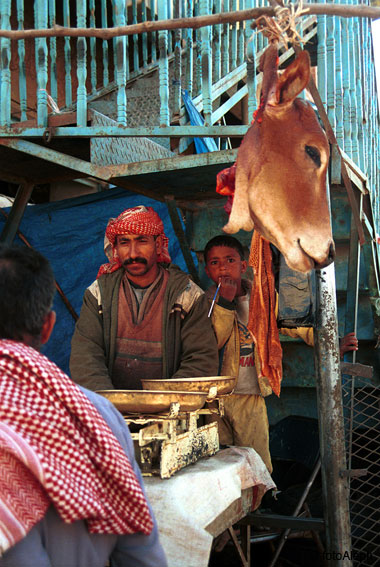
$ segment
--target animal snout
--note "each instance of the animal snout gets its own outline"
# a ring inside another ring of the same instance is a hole
[[[315,262],[315,269],[322,269],[326,267],[332,263],[334,261],[335,257],[335,246],[333,241],[331,241],[326,258],[321,262]]]

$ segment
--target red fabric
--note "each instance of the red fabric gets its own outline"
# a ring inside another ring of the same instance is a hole
[[[281,388],[282,372],[282,353],[275,311],[276,303],[274,275],[272,268],[272,256],[269,242],[255,230],[252,237],[249,261],[249,265],[253,267],[254,281],[249,310],[248,328],[252,334],[260,361],[260,376],[266,376],[274,393],[279,397]]]
[[[162,235],[162,252],[158,258],[158,262],[170,263],[171,259],[168,250],[168,239],[164,232],[164,226],[162,220],[152,207],[138,206],[126,210],[115,219],[110,219],[106,227],[105,250],[110,244],[112,248],[112,257],[110,263],[104,264],[100,267],[97,278],[106,273],[111,273],[122,267],[115,248],[116,236],[122,234],[142,234],[150,236]]]
[[[24,439],[5,423],[0,423],[0,551],[4,551],[14,545],[23,538],[34,525],[43,517],[50,503],[45,491],[42,487],[43,478],[43,472],[36,454]]]
[[[23,460],[23,466],[14,471],[14,480],[9,488],[25,485],[24,493],[32,503],[37,498],[36,510],[29,509],[31,519],[25,516],[24,507],[16,505],[11,515],[26,531],[43,516],[46,509],[46,499],[54,504],[62,519],[68,523],[78,520],[86,520],[90,532],[122,534],[141,532],[148,535],[154,527],[146,500],[129,460],[107,424],[82,391],[52,362],[32,348],[21,343],[9,340],[0,340],[0,423],[9,427],[30,449],[29,458]],[[10,450],[2,435],[0,444],[1,464],[18,453]],[[1,482],[0,503],[5,504],[10,495],[6,483]],[[33,473],[43,491],[33,495],[37,483],[29,483],[30,477],[29,473]],[[0,540],[3,528],[0,524]]]

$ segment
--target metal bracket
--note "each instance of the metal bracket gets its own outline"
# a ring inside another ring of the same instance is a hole
[[[44,132],[43,135],[43,139],[44,143],[50,143],[55,133],[55,127],[47,127]]]
[[[339,474],[341,478],[357,478],[365,476],[369,473],[367,469],[351,469],[349,470],[340,470]]]

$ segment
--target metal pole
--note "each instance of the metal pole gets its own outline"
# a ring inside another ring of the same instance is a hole
[[[348,263],[347,290],[346,299],[345,328],[345,335],[351,332],[357,333],[358,304],[359,294],[360,266],[360,259],[361,251],[357,232],[354,224],[353,215],[351,215],[350,240]],[[348,460],[347,465],[349,469],[351,468],[352,456],[352,445],[355,391],[355,376],[349,377],[342,375],[342,385],[346,384],[347,379],[351,380],[351,386],[350,391],[346,390],[344,414],[346,422],[347,442]],[[345,353],[344,358],[345,361],[356,362],[356,351]],[[363,199],[361,194],[360,201],[360,217],[362,211]]]
[[[349,504],[349,486],[346,472],[346,461],[340,367],[334,266],[333,264],[322,270],[316,272],[316,319],[314,332],[315,342],[314,350],[316,374],[316,384],[318,407],[323,496],[326,527],[326,548],[330,567],[352,567]]]

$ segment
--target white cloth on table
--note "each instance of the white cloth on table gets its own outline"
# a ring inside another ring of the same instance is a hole
[[[252,448],[230,447],[211,457],[204,458],[180,471],[169,479],[163,479],[156,477],[145,477],[146,493],[155,514],[158,525],[161,543],[167,556],[168,567],[207,567],[213,538],[206,530],[207,526],[236,500],[241,497],[242,490],[255,486],[259,489],[256,501],[258,506],[264,493],[275,486],[271,477],[259,455]]]

